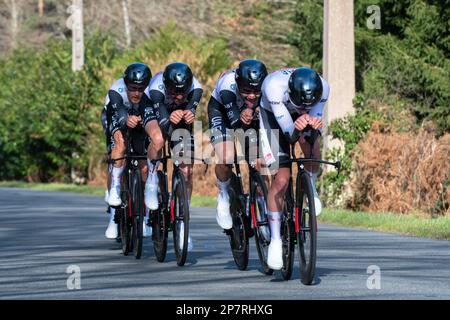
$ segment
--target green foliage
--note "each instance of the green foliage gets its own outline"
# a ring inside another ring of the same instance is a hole
[[[86,63],[84,70],[77,73],[71,72],[71,51],[70,42],[61,42],[51,41],[42,52],[23,49],[16,51],[7,59],[3,60],[0,72],[0,83],[4,93],[0,98],[0,112],[5,115],[0,121],[0,153],[2,157],[0,175],[2,179],[25,177],[31,180],[49,181],[55,179],[65,180],[73,167],[82,172],[86,171],[91,147],[89,143],[95,130],[96,116],[96,106],[100,104],[102,94],[97,89],[101,81],[98,73],[114,54],[114,50],[109,39],[98,35],[87,40]]]
[[[320,70],[322,69],[323,25],[323,0],[312,0],[308,1],[298,0],[297,3],[294,18],[295,26],[288,36],[287,41],[290,44],[296,47],[298,51],[298,59],[291,62],[294,65],[308,65],[315,69]]]

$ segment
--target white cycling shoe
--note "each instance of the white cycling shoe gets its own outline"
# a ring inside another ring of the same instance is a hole
[[[120,191],[121,190],[120,185],[113,185],[110,190],[109,193],[109,195],[108,204],[113,207],[117,207],[121,205],[122,201],[121,202]]]
[[[219,192],[219,194],[217,200],[218,204],[217,205],[217,211],[216,218],[217,222],[221,228],[226,229],[231,229],[233,224],[231,215],[230,210],[230,205],[228,193],[224,192]]]
[[[105,190],[104,202],[105,201],[108,205],[109,203],[109,190]]]
[[[145,186],[144,197],[145,205],[151,210],[157,210],[159,205],[157,191],[158,193],[158,184],[148,183],[147,182]]]
[[[268,250],[268,254],[267,263],[269,267],[270,268],[274,270],[281,270],[283,266],[282,251],[282,241],[281,239],[277,240],[272,239],[269,245]]]
[[[118,236],[117,224],[114,221],[114,216],[111,212],[110,216],[110,220],[107,228],[105,232],[105,237],[109,239],[116,239]]]
[[[178,222],[181,224],[180,229],[180,240],[179,238],[180,244],[180,248],[182,248],[184,243],[184,223],[182,222]],[[187,247],[188,252],[191,252],[193,250],[193,246],[192,239],[190,235],[188,235],[188,249]]]

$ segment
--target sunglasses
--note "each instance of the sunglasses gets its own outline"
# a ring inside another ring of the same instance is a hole
[[[146,88],[145,86],[132,85],[128,85],[127,88],[128,91],[133,92],[144,92]]]

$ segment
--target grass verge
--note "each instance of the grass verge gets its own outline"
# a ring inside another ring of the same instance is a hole
[[[377,213],[359,212],[337,209],[324,209],[319,218],[319,222],[324,223],[333,224],[351,227],[359,227],[371,230],[396,233],[414,236],[450,240],[450,217],[427,218],[412,214],[403,215],[390,213]]]

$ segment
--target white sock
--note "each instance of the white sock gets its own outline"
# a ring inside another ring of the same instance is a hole
[[[152,184],[157,184],[157,170],[159,166],[160,162],[161,161],[157,161],[154,165],[152,161],[152,160],[147,159],[148,169],[148,176],[147,183]]]
[[[281,212],[276,212],[268,211],[268,216],[271,233],[271,240],[280,240],[281,238]]]
[[[118,167],[113,167],[112,172],[112,185],[120,185],[120,180],[122,173],[124,169],[124,167],[122,167],[116,168]]]
[[[112,208],[111,206],[110,211],[110,221],[114,221],[115,213],[115,208]]]
[[[228,188],[230,184],[231,180],[231,178],[226,181],[222,181],[218,179],[217,180],[217,184],[219,189],[221,193],[226,193],[228,192]]]

